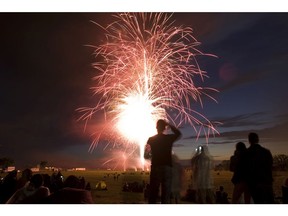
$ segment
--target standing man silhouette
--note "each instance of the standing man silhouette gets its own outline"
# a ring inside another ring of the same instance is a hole
[[[248,164],[248,177],[247,181],[250,192],[252,197],[255,204],[274,204],[273,185],[272,168],[273,162],[273,158],[271,152],[267,149],[259,145],[259,139],[258,134],[254,133],[250,133],[248,136],[248,141],[249,139],[250,146],[247,150]]]
[[[159,190],[161,184],[161,203],[164,204],[170,203],[170,198],[172,179],[172,148],[175,141],[181,137],[181,132],[174,126],[168,123],[161,119],[156,122],[157,134],[149,138],[146,145],[144,157],[147,159],[151,156],[151,162],[150,185],[150,192],[148,202],[149,204],[153,204],[157,203],[157,199]],[[168,125],[173,133],[174,134],[163,134]]]

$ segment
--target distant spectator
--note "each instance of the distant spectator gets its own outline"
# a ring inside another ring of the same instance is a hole
[[[189,185],[188,190],[187,188],[186,193],[184,197],[183,198],[184,202],[185,201],[196,203],[196,190],[194,189],[192,189],[192,185]]]
[[[80,181],[79,188],[81,189],[85,189],[86,182],[84,177],[80,177]]]
[[[85,190],[91,191],[91,186],[90,182],[88,182],[85,187]]]
[[[125,182],[122,188],[123,193],[124,192],[128,192],[129,190],[129,186],[128,182]]]
[[[224,187],[222,186],[220,186],[218,191],[216,191],[216,203],[219,204],[229,204],[228,197],[228,193],[224,191]]]

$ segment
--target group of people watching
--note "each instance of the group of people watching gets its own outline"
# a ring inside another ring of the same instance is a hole
[[[64,180],[61,172],[55,173],[50,177],[48,174],[33,174],[29,168],[22,172],[21,178],[17,179],[17,171],[13,171],[6,176],[0,187],[0,203],[65,203],[69,204],[78,203],[93,203],[91,193],[88,188],[89,183],[85,186],[85,180],[72,175]],[[253,203],[258,204],[270,204],[274,203],[273,183],[272,172],[273,158],[271,152],[259,144],[259,136],[255,133],[249,133],[248,140],[250,145],[247,149],[243,142],[237,142],[234,154],[230,159],[230,169],[233,173],[232,182],[234,186],[232,197],[232,204],[240,203],[240,199],[243,193],[245,204]],[[152,204],[159,203],[158,198],[161,186],[161,192],[160,199],[162,204],[174,203],[178,203],[180,198],[180,193],[183,180],[183,171],[176,155],[172,154],[173,143],[181,137],[181,133],[179,129],[163,120],[159,119],[156,124],[157,134],[149,138],[147,142],[144,155],[145,159],[151,159],[151,167],[148,200],[148,203]],[[212,159],[209,154],[207,146],[203,145],[198,147],[195,154],[191,160],[192,175],[191,188],[195,193],[195,203],[213,203],[220,202],[215,199],[223,196],[227,199],[227,192],[225,195],[223,186],[215,195],[213,190],[214,184],[211,174],[212,164]],[[163,132],[169,128],[172,133],[168,134]]]
[[[230,158],[230,170],[233,174],[231,181],[234,185],[231,203],[234,204],[242,203],[242,195],[244,198],[244,203],[247,204],[253,203],[258,204],[274,204],[273,179],[272,174],[273,158],[270,151],[259,144],[259,138],[257,133],[249,133],[248,140],[250,145],[247,149],[243,142],[238,142],[236,145],[236,149],[234,153]],[[223,185],[216,193],[218,200],[216,199],[213,190],[214,186],[213,179],[211,175],[212,164],[212,160],[209,154],[207,146],[199,146],[191,160],[192,174],[192,188],[195,192],[195,203],[223,203],[228,202],[220,199],[221,194],[227,198],[227,193],[223,193]]]
[[[248,136],[248,140],[250,145],[247,149],[243,142],[238,142],[236,145],[236,149],[233,156],[231,156],[230,161],[230,169],[233,173],[233,176],[231,180],[234,185],[234,188],[232,198],[232,203],[239,203],[239,200],[242,194],[244,194],[244,200],[246,205],[252,202],[256,204],[270,204],[274,203],[273,182],[272,171],[273,161],[273,157],[270,151],[259,144],[259,136],[255,133],[250,133]]]
[[[13,204],[91,204],[93,203],[90,184],[89,182],[86,184],[84,177],[77,177],[74,175],[69,175],[65,180],[61,172],[55,173],[55,172],[50,176],[47,174],[38,174],[40,173],[33,174],[30,169],[26,169],[22,171],[21,177],[17,180],[17,171],[15,170],[9,173],[3,180],[0,186],[0,203]]]
[[[273,158],[270,151],[259,144],[259,136],[255,133],[249,133],[248,140],[250,145],[247,149],[245,144],[241,142],[237,143],[235,152],[231,159],[230,169],[233,173],[232,181],[234,188],[232,198],[232,204],[240,203],[241,194],[244,194],[244,200],[246,204],[250,203],[261,204],[269,204],[274,203],[273,183],[272,172]],[[159,119],[156,124],[157,134],[149,138],[146,143],[144,158],[151,160],[150,187],[150,194],[148,199],[148,203],[158,203],[157,198],[161,186],[161,203],[166,204],[171,202],[170,198],[173,193],[173,178],[176,178],[173,174],[173,167],[174,169],[172,150],[173,143],[181,137],[181,132],[174,126],[168,123],[165,120]],[[207,145],[197,147],[195,155],[191,158],[192,177],[191,190],[195,192],[195,203],[216,203],[216,197],[213,190],[214,188],[213,178],[210,173],[212,169],[212,159],[209,154]],[[172,133],[168,134],[163,132],[167,129],[170,129]],[[223,189],[218,191],[218,195],[223,195]]]

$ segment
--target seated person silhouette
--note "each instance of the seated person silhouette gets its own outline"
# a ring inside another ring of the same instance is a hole
[[[224,187],[222,186],[220,186],[218,191],[216,193],[216,203],[221,204],[227,204],[229,203],[228,198],[228,194],[224,191]]]

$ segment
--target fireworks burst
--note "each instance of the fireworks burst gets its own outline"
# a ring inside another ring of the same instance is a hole
[[[92,88],[94,93],[99,99],[94,107],[85,107],[78,110],[84,114],[80,117],[87,122],[98,112],[103,112],[108,126],[99,131],[95,132],[95,138],[88,151],[92,151],[97,145],[102,134],[109,136],[108,145],[123,145],[126,152],[130,151],[132,156],[135,149],[140,149],[138,156],[143,163],[144,146],[149,136],[154,135],[156,131],[155,124],[158,119],[165,119],[177,125],[188,124],[193,127],[197,135],[203,132],[208,137],[210,133],[217,132],[213,123],[203,115],[193,110],[192,105],[198,103],[202,104],[202,96],[207,96],[214,100],[208,93],[216,90],[208,87],[196,86],[194,77],[200,77],[203,82],[208,73],[201,70],[196,60],[197,55],[211,55],[203,53],[196,48],[200,43],[194,38],[190,27],[174,27],[171,15],[160,13],[123,13],[115,15],[116,21],[105,27],[100,27],[105,31],[106,41],[95,48],[95,56],[102,60],[95,62],[94,66],[98,73],[94,78],[96,85]]]

